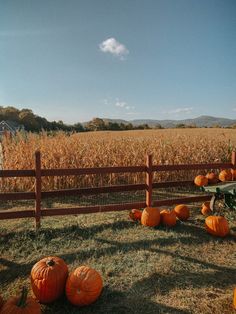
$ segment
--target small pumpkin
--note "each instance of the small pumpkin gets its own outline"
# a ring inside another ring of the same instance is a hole
[[[188,206],[183,204],[178,204],[180,205],[175,206],[174,211],[176,215],[179,219],[184,221],[188,219],[190,215],[190,212]]]
[[[202,175],[199,175],[195,177],[194,181],[195,185],[199,186],[199,187],[208,185],[208,180],[206,176]]]
[[[208,180],[208,184],[216,184],[219,180],[219,179],[217,174],[213,172],[208,172],[210,173],[207,173],[206,177]]]
[[[230,169],[224,169],[226,170],[222,170],[219,174],[219,180],[223,182],[226,181],[231,181],[232,179],[232,174]]]
[[[4,301],[1,295],[0,296],[0,310],[2,308]]]
[[[235,310],[236,308],[236,286],[234,289],[233,303],[233,306]]]
[[[141,210],[136,209],[132,209],[129,213],[129,217],[133,220],[135,221],[140,220],[141,220],[142,212]]]
[[[204,202],[202,205],[201,211],[202,215],[209,215],[211,212],[210,205],[210,201],[206,201],[208,202]]]
[[[160,210],[158,208],[152,207],[147,207],[143,210],[141,218],[141,224],[145,226],[154,227],[159,225],[160,223]]]
[[[228,235],[230,230],[229,229],[228,221],[222,216],[208,216],[205,220],[205,227],[207,232],[215,236],[224,237]]]
[[[37,299],[42,303],[49,303],[54,301],[60,297],[63,293],[68,275],[68,268],[66,264],[63,259],[53,256],[49,256],[51,257],[46,257],[37,262],[33,267],[31,271],[31,286],[34,293]]]
[[[69,276],[66,283],[66,290],[65,288],[67,298],[73,305],[82,306],[88,305],[92,303],[97,300],[101,293],[103,287],[103,283],[101,275],[95,270],[87,266],[80,266],[73,271]]]
[[[161,219],[161,223],[164,225],[168,227],[171,227],[176,225],[176,215],[174,211],[175,210],[171,210],[171,211],[167,209],[165,209],[160,212]]]
[[[35,299],[31,297],[27,297],[27,290],[24,286],[21,293],[21,296],[15,296],[8,299],[4,304],[1,310],[1,314],[42,314],[40,305]]]

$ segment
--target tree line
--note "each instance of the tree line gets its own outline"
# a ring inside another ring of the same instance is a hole
[[[113,131],[132,130],[157,129],[164,129],[160,124],[156,124],[155,126],[151,127],[147,124],[142,124],[137,126],[130,123],[125,124],[125,123],[112,122],[108,120],[99,118],[94,118],[90,121],[84,124],[77,123],[70,125],[63,123],[63,121],[55,121],[49,122],[47,119],[34,114],[32,110],[28,109],[21,109],[21,110],[11,106],[5,107],[0,106],[0,121],[5,120],[13,121],[24,126],[25,131],[38,132],[43,130],[48,131],[56,131],[60,130],[68,132],[79,132],[94,131],[109,130]],[[196,125],[188,125],[180,123],[175,126],[175,128],[196,128]],[[215,125],[211,127],[215,127],[220,128],[220,125]],[[233,125],[229,128],[236,128],[236,125]]]
[[[20,125],[23,125],[26,131],[39,132],[43,130],[48,131],[55,131],[59,130],[71,132],[97,131],[104,130],[122,130],[145,129],[151,128],[146,124],[134,126],[130,123],[127,124],[114,122],[109,122],[99,118],[95,118],[83,125],[81,123],[77,123],[70,125],[63,123],[63,121],[55,121],[49,122],[47,119],[34,114],[32,110],[28,109],[21,109],[21,110],[11,106],[5,107],[0,106],[0,120],[11,121],[15,122]],[[161,126],[157,126],[157,128],[161,128]]]

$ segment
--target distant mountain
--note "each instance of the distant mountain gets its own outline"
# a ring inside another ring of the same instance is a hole
[[[155,127],[156,125],[160,125],[165,128],[171,128],[176,127],[176,125],[184,124],[185,125],[200,127],[210,127],[215,126],[228,127],[234,125],[236,125],[236,119],[232,119],[216,117],[202,115],[202,116],[195,118],[191,119],[175,120],[166,120],[144,119],[129,120],[115,119],[107,119],[103,118],[104,122],[108,122],[128,124],[131,123],[135,126],[141,125],[143,124],[147,124],[151,127]]]

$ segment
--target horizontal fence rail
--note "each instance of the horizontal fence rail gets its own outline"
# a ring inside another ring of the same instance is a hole
[[[0,193],[0,201],[31,200],[35,201],[35,210],[7,211],[0,213],[0,220],[5,219],[28,218],[35,218],[35,225],[37,230],[40,227],[41,217],[48,216],[85,214],[102,212],[119,211],[135,208],[142,208],[148,206],[162,206],[173,205],[179,203],[188,203],[205,201],[210,200],[211,195],[205,195],[159,200],[153,200],[152,194],[154,189],[183,186],[194,186],[194,180],[157,182],[153,182],[153,172],[161,172],[187,170],[220,169],[236,169],[236,152],[232,151],[231,162],[221,163],[188,164],[174,165],[152,165],[152,156],[148,155],[146,159],[146,165],[141,166],[103,167],[90,168],[68,169],[41,169],[41,155],[38,150],[35,154],[35,169],[29,170],[0,170],[0,178],[23,177],[34,177],[35,181],[35,192],[22,192]],[[96,174],[121,173],[137,173],[142,172],[146,173],[146,182],[142,184],[131,184],[86,188],[64,189],[46,191],[42,191],[42,177],[51,176],[91,175]],[[93,206],[61,208],[41,208],[42,199],[57,197],[61,197],[77,195],[87,195],[107,193],[134,191],[141,190],[146,191],[146,199],[142,202],[135,202],[119,204],[111,204],[99,206]]]

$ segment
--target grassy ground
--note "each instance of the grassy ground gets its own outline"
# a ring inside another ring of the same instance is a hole
[[[29,274],[33,264],[43,257],[49,255],[56,255],[62,257],[66,262],[71,270],[81,265],[89,265],[100,272],[104,281],[104,288],[101,296],[93,305],[79,309],[69,304],[65,297],[50,305],[42,305],[43,313],[162,313],[203,313],[226,314],[233,313],[232,305],[233,289],[236,284],[235,254],[236,250],[235,238],[231,235],[224,239],[212,237],[204,231],[204,219],[199,213],[199,206],[191,206],[191,217],[189,221],[184,223],[179,221],[175,228],[169,229],[163,227],[147,228],[129,220],[127,211],[116,213],[97,214],[50,218],[42,219],[42,227],[38,233],[34,232],[32,219],[25,219],[0,222],[0,293],[6,298],[17,293],[22,285],[30,286]],[[235,219],[231,224],[231,228],[236,231]]]

